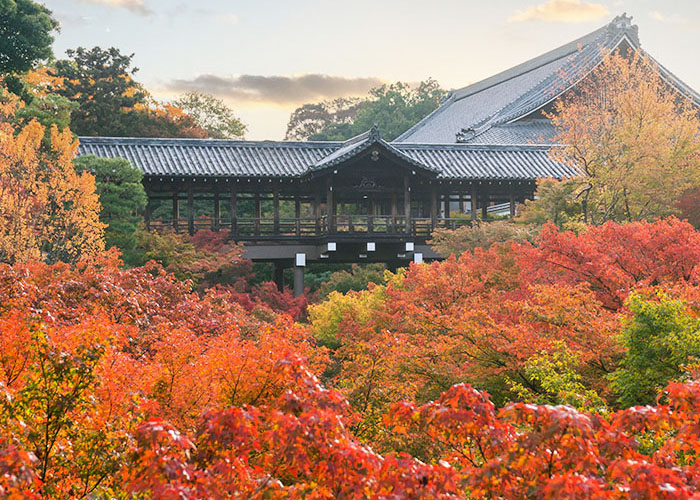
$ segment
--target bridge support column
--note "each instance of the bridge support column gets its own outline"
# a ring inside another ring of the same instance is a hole
[[[293,282],[294,290],[294,297],[301,297],[304,293],[304,267],[300,266],[294,266],[294,284]]]
[[[274,280],[279,292],[284,292],[284,266],[280,263],[275,262],[274,267]]]

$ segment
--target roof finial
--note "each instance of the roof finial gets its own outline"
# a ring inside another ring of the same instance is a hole
[[[380,134],[378,124],[375,122],[369,132],[369,140],[373,141],[377,141],[381,139],[381,135]]]

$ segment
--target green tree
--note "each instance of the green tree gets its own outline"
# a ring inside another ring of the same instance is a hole
[[[53,55],[51,47],[53,40],[52,32],[56,31],[59,27],[58,23],[52,16],[52,12],[44,6],[32,0],[0,0],[0,74],[22,73],[32,68],[37,61],[48,59]]]
[[[445,92],[435,80],[429,79],[422,82],[416,87],[400,82],[382,86],[371,90],[368,98],[362,100],[348,99],[338,99],[317,104],[307,104],[297,109],[292,115],[288,124],[286,137],[290,139],[305,140],[345,140],[369,130],[376,122],[385,140],[393,140],[427,115],[438,106]]]
[[[580,197],[580,193],[583,186],[580,179],[566,179],[561,181],[549,178],[537,180],[537,187],[534,200],[526,200],[524,206],[520,207],[518,216],[516,220],[520,223],[542,225],[550,221],[560,228],[569,229],[575,228],[583,219],[583,209]]]
[[[66,52],[70,59],[56,61],[53,75],[61,79],[61,83],[52,87],[52,91],[78,104],[79,108],[71,114],[71,130],[78,135],[95,136],[179,137],[206,137],[206,131],[198,126],[190,116],[176,106],[157,102],[133,77],[138,70],[132,66],[134,54],[125,55],[115,48],[104,49],[97,47],[89,50],[81,47]]]
[[[59,94],[79,104],[79,109],[72,114],[71,130],[78,135],[97,136],[107,136],[122,135],[125,131],[121,125],[122,119],[126,109],[132,109],[137,104],[145,102],[146,93],[132,78],[139,68],[132,68],[132,60],[135,54],[125,55],[115,48],[103,49],[96,47],[89,50],[82,47],[66,51],[69,59],[55,61],[54,75],[63,79],[63,84],[53,90]]]
[[[337,98],[317,103],[304,104],[293,112],[288,123],[285,140],[319,140],[323,137],[329,137],[331,128],[341,138],[352,137],[351,127],[359,109],[366,100],[359,98]]]
[[[319,291],[321,299],[325,299],[329,294],[335,291],[344,294],[350,291],[359,291],[367,289],[370,283],[381,285],[385,284],[386,280],[385,275],[385,266],[382,264],[353,264],[350,270],[339,270],[330,275],[329,279],[320,287]]]
[[[219,139],[241,139],[244,137],[247,127],[222,100],[210,95],[197,92],[189,92],[173,102],[174,105],[181,109],[192,118],[197,125],[206,130],[210,138]]]
[[[127,160],[120,158],[101,158],[93,155],[78,157],[74,162],[77,172],[86,171],[95,176],[96,188],[102,208],[99,220],[108,226],[105,232],[106,248],[115,246],[123,252],[123,257],[126,263],[130,263],[137,258],[134,254],[138,246],[137,231],[143,223],[142,214],[147,202],[147,197],[142,182],[143,173]]]
[[[628,305],[633,316],[624,327],[622,333],[622,341],[627,350],[619,368],[611,375],[613,388],[618,395],[618,401],[624,407],[639,405],[654,405],[657,397],[668,382],[682,378],[689,368],[695,363],[700,355],[700,320],[689,315],[683,302],[670,299],[662,295],[656,300],[648,300],[639,295],[631,295]]]

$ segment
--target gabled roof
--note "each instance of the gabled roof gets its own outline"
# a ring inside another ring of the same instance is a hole
[[[533,113],[558,97],[587,75],[602,62],[604,54],[613,51],[624,44],[634,49],[641,49],[637,26],[633,25],[630,17],[623,15],[617,17],[605,26],[585,36],[538,57],[487,79],[451,93],[443,103],[431,114],[399,137],[396,142],[444,143],[453,142],[487,143],[490,139],[481,136],[498,127],[491,135],[509,140],[508,134],[503,135],[503,128]],[[682,93],[700,104],[700,96],[666,69],[659,64],[659,70],[664,78]],[[524,141],[522,134],[514,133],[511,140]],[[533,137],[524,142],[533,142]]]
[[[110,158],[118,157],[128,159],[148,177],[157,178],[179,177],[280,178],[301,178],[313,172],[339,164],[359,154],[373,145],[379,145],[384,152],[411,165],[429,172],[441,179],[490,180],[533,180],[544,177],[562,178],[576,175],[573,169],[551,159],[548,152],[551,146],[485,146],[465,144],[413,144],[387,143],[375,132],[370,131],[346,142],[285,142],[190,139],[161,139],[80,137],[79,155],[94,155]]]
[[[311,171],[317,171],[322,170],[339,165],[356,157],[373,146],[377,146],[387,154],[402,162],[414,167],[425,171],[433,175],[439,174],[439,170],[428,165],[416,161],[412,158],[382,139],[376,124],[369,131],[352,138],[343,143],[337,150],[313,164],[309,169]]]

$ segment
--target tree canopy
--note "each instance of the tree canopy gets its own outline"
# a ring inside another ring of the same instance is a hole
[[[445,93],[435,80],[428,79],[414,87],[406,83],[398,82],[372,89],[369,96],[363,99],[355,98],[342,98],[315,104],[307,104],[297,109],[292,115],[288,124],[286,138],[297,140],[345,140],[369,130],[376,122],[385,140],[393,140],[427,115],[437,107]]]
[[[52,49],[53,38],[52,33],[58,29],[58,22],[54,19],[50,10],[43,5],[33,0],[0,0],[0,75],[26,72],[34,67],[37,62],[51,58],[53,54]]]
[[[132,66],[134,54],[125,55],[115,48],[103,49],[97,46],[90,50],[80,47],[66,52],[69,58],[56,61],[52,73],[61,80],[51,88],[53,92],[77,103],[78,107],[71,115],[71,130],[78,135],[99,136],[205,137],[208,133],[196,124],[194,120],[181,109],[173,105],[156,101],[133,77],[139,69]]]
[[[209,138],[220,139],[241,139],[244,137],[247,127],[222,100],[210,95],[197,92],[189,92],[174,101],[173,104],[184,111],[187,115],[191,117],[198,126],[206,130]]]
[[[582,172],[578,192],[585,221],[597,224],[609,220],[632,221],[665,216],[676,212],[678,201],[685,193],[700,186],[700,138],[697,133],[700,123],[695,105],[665,82],[654,62],[641,53],[623,54],[617,52],[606,55],[600,66],[571,92],[556,103],[550,117],[559,133],[555,140],[565,147],[553,150],[554,158],[573,165]]]

